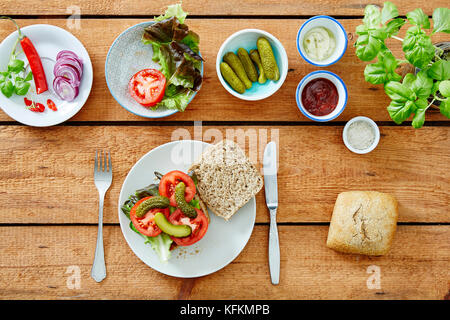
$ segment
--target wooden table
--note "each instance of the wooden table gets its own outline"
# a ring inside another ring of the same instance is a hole
[[[364,65],[354,54],[355,27],[361,22],[364,4],[358,1],[312,0],[280,0],[219,1],[185,0],[183,6],[190,14],[187,24],[201,36],[201,52],[206,61],[203,87],[186,111],[164,119],[152,120],[137,117],[123,109],[111,96],[105,82],[104,65],[107,52],[114,39],[126,28],[160,14],[171,1],[118,0],[114,1],[76,0],[21,1],[2,0],[0,12],[15,17],[21,26],[44,23],[60,26],[70,31],[83,42],[91,57],[95,74],[90,98],[80,112],[64,124],[49,128],[34,128],[21,125],[0,111],[0,299],[337,299],[448,299],[450,294],[450,175],[450,122],[438,113],[429,113],[424,128],[415,131],[408,122],[398,127],[391,121],[386,110],[388,99],[381,86],[373,86],[363,80]],[[268,267],[268,216],[262,191],[257,196],[257,216],[254,231],[245,249],[230,265],[211,275],[194,279],[179,279],[163,275],[149,268],[134,255],[124,240],[118,223],[117,204],[120,188],[130,167],[146,152],[159,145],[170,141],[173,131],[181,126],[193,133],[194,121],[202,121],[203,132],[213,127],[224,133],[231,128],[248,135],[266,128],[268,136],[278,135],[280,147],[279,193],[280,203],[278,216],[281,251],[281,277],[279,286],[271,286]],[[319,13],[336,16],[348,31],[349,47],[342,60],[326,69],[339,74],[347,84],[350,96],[345,112],[333,122],[323,124],[311,122],[300,113],[295,102],[295,88],[302,77],[316,68],[303,61],[297,51],[295,41],[297,30],[306,19]],[[273,96],[257,103],[238,100],[225,91],[218,81],[215,70],[216,54],[222,42],[235,31],[250,27],[265,29],[277,37],[285,47],[289,58],[289,72],[283,87]],[[391,252],[382,258],[340,254],[325,247],[330,217],[337,194],[343,191],[361,189],[388,192],[396,196],[400,205],[399,226]],[[111,149],[114,168],[114,180],[105,200],[104,223],[104,242],[108,277],[100,284],[90,278],[97,231],[97,191],[93,182],[94,151],[99,148]],[[381,140],[376,150],[367,155],[356,155],[346,149],[341,138],[343,126],[347,120],[360,115],[368,116],[380,124]],[[425,1],[397,1],[401,16],[419,6],[431,17],[433,9],[449,5],[445,0]],[[73,5],[81,9],[81,29],[68,29],[67,18]],[[0,23],[0,40],[14,31],[13,25],[4,21]],[[379,272],[380,286],[367,285],[374,270]],[[79,283],[72,281],[79,270],[81,278]],[[400,53],[399,43],[393,43],[394,51]],[[442,40],[446,36],[436,35],[433,40]]]

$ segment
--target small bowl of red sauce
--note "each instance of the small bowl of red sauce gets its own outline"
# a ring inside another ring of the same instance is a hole
[[[319,70],[310,73],[303,78],[297,86],[296,97],[297,104],[301,112],[307,117],[312,120],[322,122],[330,121],[338,117],[345,108],[348,97],[348,93],[345,84],[341,78],[335,74],[331,72],[323,70]]]

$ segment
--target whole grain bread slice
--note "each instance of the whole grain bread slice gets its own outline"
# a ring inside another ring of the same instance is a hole
[[[244,151],[235,142],[228,140],[222,140],[222,141],[207,148],[202,154],[198,160],[194,162],[189,171],[193,171],[197,177],[198,181],[197,187],[200,197],[206,204],[213,213],[227,220],[232,216],[253,197],[260,191],[263,186],[263,178],[257,169],[246,156]]]

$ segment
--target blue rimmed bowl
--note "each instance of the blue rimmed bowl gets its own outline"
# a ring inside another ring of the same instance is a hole
[[[105,76],[107,85],[113,97],[123,108],[132,113],[139,116],[149,118],[159,118],[166,117],[178,112],[178,110],[161,107],[156,110],[144,107],[135,101],[128,93],[128,82],[134,74],[143,69],[149,68],[160,69],[160,65],[152,60],[153,54],[152,45],[147,45],[142,43],[141,39],[144,32],[144,28],[155,22],[151,21],[137,24],[127,29],[123,32],[115,39],[108,52],[105,64]],[[189,102],[190,103],[197,93],[196,91],[192,96]],[[202,61],[201,72],[203,78],[203,63]]]
[[[331,72],[323,70],[319,70],[310,73],[303,78],[300,82],[297,87],[296,94],[296,99],[297,105],[301,112],[308,118],[315,121],[321,122],[325,122],[330,121],[338,117],[344,110],[347,103],[348,98],[348,94],[347,89],[345,84],[341,78],[335,74]],[[310,81],[319,78],[324,78],[329,80],[336,86],[339,98],[336,108],[331,113],[327,115],[321,116],[314,115],[307,111],[303,104],[301,100],[302,94],[304,88]]]
[[[279,90],[285,81],[288,71],[288,60],[286,51],[280,41],[273,35],[265,31],[257,29],[243,29],[231,35],[224,41],[219,50],[216,59],[216,71],[220,82],[225,89],[231,94],[239,99],[251,101],[261,100],[269,97]],[[228,52],[232,52],[236,53],[239,48],[245,48],[249,53],[251,49],[257,49],[256,43],[259,37],[265,37],[269,42],[272,48],[276,62],[280,72],[280,80],[274,81],[267,79],[266,83],[262,84],[255,82],[253,83],[251,88],[246,90],[243,94],[237,92],[226,82],[221,73],[220,68],[220,64],[223,60],[223,56]]]
[[[319,16],[315,16],[307,20],[300,28],[297,34],[297,48],[300,54],[305,61],[311,64],[316,66],[323,67],[331,65],[335,63],[341,59],[345,52],[347,48],[348,41],[346,32],[343,26],[335,19],[329,16],[321,15]],[[303,44],[305,35],[312,29],[317,27],[323,27],[329,30],[334,36],[336,43],[335,49],[331,55],[326,59],[319,61],[315,60],[306,53]]]

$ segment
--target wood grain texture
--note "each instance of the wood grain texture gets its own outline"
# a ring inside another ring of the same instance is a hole
[[[193,127],[99,126],[64,126],[40,129],[21,126],[2,126],[0,130],[0,204],[0,223],[97,223],[98,194],[93,181],[94,153],[96,149],[109,149],[112,154],[114,178],[105,200],[104,221],[108,223],[118,222],[117,203],[121,187],[127,173],[138,159],[150,150],[164,143],[179,139],[181,133],[186,138],[202,139],[206,142],[239,136],[237,140],[246,150],[253,162],[260,164],[266,141],[279,140],[279,199],[278,222],[329,222],[337,194],[343,191],[354,190],[373,190],[392,193],[399,201],[400,212],[399,221],[408,222],[450,222],[449,201],[450,178],[448,169],[450,144],[449,127],[425,127],[419,130],[408,127],[381,127],[381,139],[377,149],[366,155],[357,155],[347,150],[342,141],[342,128],[335,126],[225,127],[204,127],[193,133]],[[268,222],[268,213],[265,205],[264,192],[257,194],[257,222]],[[154,179],[150,172],[149,183]]]
[[[450,255],[450,226],[399,226],[390,254],[382,257],[369,257],[337,253],[325,246],[328,226],[280,226],[281,262],[280,284],[276,286],[271,285],[267,261],[268,226],[256,226],[247,245],[237,259],[220,271],[204,277],[184,280],[163,275],[149,268],[136,257],[126,243],[118,226],[108,226],[104,228],[105,253],[108,277],[101,283],[97,283],[89,276],[94,252],[96,233],[96,226],[31,226],[27,227],[0,227],[0,299],[227,299],[438,299],[442,300],[449,290],[450,272],[448,266]],[[381,289],[368,289],[367,280],[371,274],[367,271],[369,266],[376,266],[380,268]],[[79,268],[81,279],[79,288],[69,289],[66,283],[73,284],[71,277],[75,268]],[[185,259],[184,255],[178,258],[175,254],[173,259]]]
[[[206,61],[204,67],[204,83],[200,91],[184,113],[179,113],[159,120],[183,121],[185,120],[236,121],[311,121],[300,112],[295,101],[295,91],[300,80],[307,74],[317,68],[305,62],[300,56],[296,47],[296,37],[298,29],[305,20],[261,19],[192,19],[187,22],[191,29],[199,33],[201,40],[201,52]],[[225,39],[234,32],[247,28],[257,28],[265,30],[277,37],[285,47],[289,62],[289,71],[285,82],[278,92],[266,99],[256,102],[239,100],[227,92],[220,83],[217,77],[215,65],[217,52]],[[145,20],[139,19],[91,19],[81,20],[81,30],[69,30],[64,19],[44,19],[35,20],[17,20],[21,26],[39,23],[48,23],[62,27],[70,31],[81,40],[89,52],[94,67],[94,80],[90,97],[81,111],[70,120],[77,121],[153,121],[133,115],[120,106],[111,95],[107,86],[104,73],[105,59],[110,46],[116,37],[127,28]],[[345,121],[360,115],[368,116],[376,121],[391,121],[386,107],[390,104],[382,86],[376,86],[365,82],[363,73],[366,63],[359,61],[355,55],[353,45],[356,38],[353,33],[357,25],[362,24],[360,19],[341,20],[348,33],[349,41],[347,52],[338,63],[326,68],[342,77],[347,86],[349,94],[348,103],[344,111],[335,121]],[[14,26],[8,21],[0,21],[0,39],[4,38],[14,30]],[[427,121],[435,120],[442,121],[449,120],[437,111],[429,111],[426,117]],[[401,57],[401,49],[399,41],[391,40],[393,53]],[[5,113],[0,112],[0,121],[12,121]],[[444,35],[438,34],[433,37],[435,41],[446,39]]]
[[[315,15],[322,14],[347,16],[348,15],[363,15],[363,10],[367,3],[382,5],[384,1],[364,1],[348,0],[344,1],[336,0],[309,0],[305,1],[285,0],[248,0],[244,1],[232,0],[227,1],[211,0],[183,0],[183,8],[192,15],[269,15]],[[163,13],[167,5],[174,4],[172,0],[145,1],[131,0],[114,0],[110,1],[104,0],[51,0],[45,1],[45,5],[38,1],[19,3],[13,0],[3,0],[0,4],[0,12],[9,15],[67,15],[74,14],[70,6],[77,6],[81,11],[81,15],[122,15],[151,16]],[[404,14],[418,7],[422,8],[430,16],[434,8],[445,6],[446,2],[442,0],[437,0],[425,2],[418,0],[410,1],[395,1],[399,8],[400,14]]]

